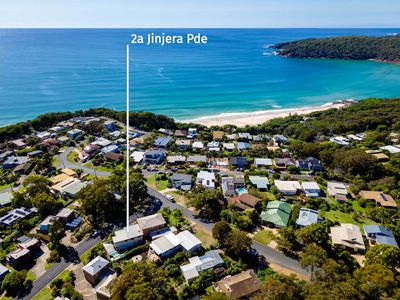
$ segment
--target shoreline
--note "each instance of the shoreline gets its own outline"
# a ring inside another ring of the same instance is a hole
[[[318,106],[312,106],[296,108],[278,109],[250,112],[224,113],[212,116],[208,116],[187,120],[176,120],[177,122],[186,123],[195,123],[209,127],[213,126],[234,125],[239,126],[254,125],[258,125],[270,120],[277,118],[283,118],[292,115],[306,115],[318,111],[322,111],[334,108],[342,108],[352,104],[356,101],[353,100],[344,100],[325,104]]]

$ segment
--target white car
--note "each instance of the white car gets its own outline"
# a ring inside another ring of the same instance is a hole
[[[173,202],[175,202],[174,197],[172,195],[166,194],[165,197],[166,198],[170,201]]]

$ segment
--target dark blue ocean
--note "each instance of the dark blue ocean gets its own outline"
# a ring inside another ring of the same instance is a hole
[[[30,119],[45,112],[75,110],[99,106],[120,109],[125,109],[125,45],[130,42],[131,33],[146,34],[150,32],[177,34],[195,33],[199,32],[208,36],[208,44],[200,46],[185,45],[167,46],[131,46],[132,105],[134,110],[149,111],[170,115],[180,120],[219,114],[319,105],[340,99],[374,97],[391,97],[400,96],[400,65],[362,61],[292,59],[273,56],[269,45],[280,42],[312,37],[323,37],[345,35],[370,35],[379,36],[400,32],[399,29],[192,29],[137,30],[133,29],[0,29],[0,126]]]

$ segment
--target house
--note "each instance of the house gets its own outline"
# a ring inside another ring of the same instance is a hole
[[[233,299],[237,299],[251,295],[258,291],[261,287],[261,283],[254,271],[250,269],[251,270],[242,271],[241,273],[223,278],[223,279],[215,283],[214,287],[217,292],[223,293],[229,297]]]
[[[318,159],[311,157],[308,158],[304,160],[299,160],[297,161],[297,165],[299,169],[308,170],[310,170],[314,172],[318,172],[323,170],[323,167]]]
[[[223,149],[227,151],[231,151],[235,149],[235,144],[233,143],[223,143]]]
[[[22,149],[26,147],[28,145],[22,140],[24,139],[18,139],[10,141],[11,146],[16,149]]]
[[[288,196],[296,195],[298,192],[302,190],[301,184],[297,181],[289,181],[275,180],[274,183],[275,186],[278,190],[281,193]]]
[[[120,162],[124,159],[124,155],[120,153],[108,152],[104,154],[104,158],[106,158],[108,160],[116,162]]]
[[[187,158],[187,162],[190,163],[197,163],[201,162],[206,163],[207,161],[207,157],[204,155],[195,155],[193,156],[188,156]]]
[[[202,185],[206,188],[210,189],[214,189],[215,187],[215,175],[213,172],[205,171],[199,171],[197,174],[197,183]]]
[[[169,177],[169,183],[174,187],[178,189],[186,190],[187,191],[191,190],[192,184],[192,176],[187,174],[183,174],[175,173],[173,175]]]
[[[302,227],[308,226],[312,224],[317,223],[321,220],[318,215],[318,211],[316,210],[311,209],[307,208],[300,208],[298,217],[295,223],[295,224],[297,228]]]
[[[170,164],[182,164],[186,162],[186,157],[182,155],[172,155],[167,156],[167,163]]]
[[[25,248],[18,248],[8,254],[7,254],[6,258],[10,265],[14,267],[19,267],[23,266],[27,264],[31,261],[32,257],[32,253],[29,249]]]
[[[9,156],[3,163],[3,168],[6,169],[12,169],[18,166],[26,163],[29,162],[30,158],[25,156]]]
[[[167,232],[167,233],[158,238],[154,240],[150,243],[150,247],[151,251],[155,253],[158,257],[164,258],[169,256],[176,252],[180,249],[181,240],[173,233],[171,232]]]
[[[176,131],[175,129],[174,136],[177,138],[183,138],[187,137],[188,133],[188,131],[184,130],[177,129]]]
[[[290,158],[275,158],[274,162],[276,167],[279,169],[286,169],[290,166],[296,166],[296,164],[294,160]]]
[[[183,140],[176,140],[175,143],[177,147],[177,148],[182,149],[190,149],[191,147],[191,140],[186,140],[187,139]]]
[[[100,256],[97,256],[87,264],[86,265],[82,267],[83,272],[86,280],[93,285],[95,285],[100,282],[102,278],[109,270],[109,265],[110,265],[109,261]]]
[[[165,156],[165,151],[161,150],[148,150],[144,155],[144,160],[146,163],[155,164],[159,164],[164,160]]]
[[[149,235],[151,232],[160,230],[166,226],[166,222],[165,220],[160,213],[156,213],[156,214],[151,215],[140,218],[137,219],[137,222],[140,228],[145,236]]]
[[[232,157],[230,160],[230,164],[235,167],[238,168],[245,168],[247,165],[247,158],[245,157]]]
[[[302,182],[301,185],[307,197],[314,198],[319,197],[321,193],[321,190],[317,182],[313,181],[309,181],[311,182]]]
[[[237,190],[245,187],[245,183],[244,178],[239,177],[235,178],[231,177],[222,177],[221,182],[222,191],[224,196],[233,196],[237,194]]]
[[[333,143],[344,146],[346,146],[350,144],[348,139],[346,137],[340,136],[334,136],[336,137],[331,137],[329,140]]]
[[[121,251],[134,246],[138,244],[143,242],[143,232],[139,225],[135,224],[136,225],[130,225],[128,231],[126,227],[120,230],[115,231],[114,235],[112,238],[113,244],[115,248],[119,251]]]
[[[6,151],[5,152],[0,154],[0,162],[4,162],[6,159],[14,154],[14,151],[10,150]]]
[[[194,141],[192,145],[192,148],[195,149],[203,149],[204,147],[204,146],[203,142],[199,141]]]
[[[114,273],[107,276],[106,275],[102,281],[95,287],[96,295],[97,299],[102,300],[106,300],[111,299],[112,293],[111,295],[111,291],[113,284],[114,284],[118,274]]]
[[[335,197],[335,200],[341,203],[343,203],[347,201],[347,197],[348,193],[347,188],[344,183],[339,182],[335,182],[329,181],[331,182],[327,182],[327,186],[328,194],[333,197]]]
[[[12,198],[13,200],[14,196],[11,191],[7,191],[9,192],[1,193],[0,194],[0,207],[3,207],[8,205],[12,203]]]
[[[44,234],[48,234],[50,228],[56,218],[56,217],[52,215],[48,215],[38,226],[39,226],[39,231]]]
[[[100,151],[101,154],[105,155],[107,153],[111,153],[109,152],[115,153],[119,152],[119,147],[116,145],[110,145],[103,147]]]
[[[363,198],[368,200],[372,200],[376,202],[376,205],[381,206],[387,208],[393,208],[397,207],[397,203],[396,202],[391,195],[385,194],[379,191],[368,191],[362,190],[364,191],[360,191],[359,195]]]
[[[83,131],[79,129],[72,129],[67,132],[67,136],[71,139],[76,139],[82,135],[83,135]]]
[[[25,249],[32,251],[38,250],[40,247],[41,243],[38,239],[34,238],[30,238],[26,236],[22,236],[17,239],[17,240],[19,243],[17,246],[18,248]]]
[[[159,132],[166,135],[173,135],[173,132],[170,130],[162,128],[161,128],[157,131]]]
[[[74,210],[67,208],[63,208],[57,213],[56,217],[58,220],[59,221],[64,224],[68,223],[70,220],[74,219],[75,215],[75,214]]]
[[[131,155],[129,156],[135,161],[133,162],[138,163],[142,162],[145,155],[145,152],[141,151],[133,151]]]
[[[213,131],[213,140],[214,140],[218,141],[223,139],[225,133],[222,131]]]
[[[65,168],[61,170],[61,174],[62,173],[71,177],[77,177],[77,173],[73,170],[69,168]]]
[[[237,147],[239,151],[246,150],[250,148],[250,144],[246,142],[238,142],[237,145]]]
[[[67,198],[76,198],[77,195],[80,190],[88,185],[88,183],[75,178],[71,178],[54,185],[52,188],[54,191],[59,192],[62,197]]]
[[[400,147],[393,146],[389,145],[385,146],[379,148],[382,150],[385,150],[389,152],[391,154],[395,154],[400,153]]]
[[[189,258],[189,263],[184,265],[180,266],[181,271],[187,283],[191,283],[199,276],[199,272],[218,267],[223,266],[224,262],[217,250],[211,250],[207,252],[202,256],[197,256]]]
[[[193,252],[200,250],[201,246],[201,241],[189,231],[187,230],[186,230],[177,234],[176,237],[180,240],[180,244],[184,251]]]
[[[170,137],[158,137],[154,142],[154,147],[158,148],[167,149],[172,140],[172,138]]]
[[[268,189],[269,181],[268,177],[264,176],[249,176],[249,180],[251,184],[257,187],[257,189],[263,190],[267,190]]]
[[[274,135],[273,137],[273,141],[277,144],[285,143],[288,142],[289,139],[287,139],[289,138],[283,135]]]
[[[244,140],[252,140],[252,137],[250,133],[246,132],[239,132],[238,134],[238,138]]]
[[[365,247],[362,235],[359,227],[353,224],[340,224],[339,226],[331,227],[330,230],[331,235],[332,245],[343,249],[352,251],[356,253],[365,253]]]
[[[216,152],[220,151],[220,142],[216,141],[212,141],[208,143],[207,146],[208,150],[211,151],[216,151]]]
[[[363,227],[365,235],[369,241],[373,244],[384,245],[391,245],[399,249],[399,245],[397,243],[396,239],[393,234],[392,231],[381,225],[364,225]]]
[[[9,269],[2,264],[0,262],[0,285],[1,283],[5,277],[10,271]]]
[[[68,143],[70,140],[70,138],[66,136],[60,136],[62,137],[58,137],[57,140],[59,143],[63,145]]]
[[[94,144],[90,144],[86,146],[85,146],[83,150],[86,154],[90,155],[90,156],[95,154],[98,150],[100,148],[99,145]]]
[[[28,162],[17,166],[12,170],[12,172],[14,175],[19,174],[29,174],[33,166],[32,164]]]
[[[40,157],[43,153],[43,151],[39,150],[34,150],[36,151],[32,151],[27,154],[29,158],[31,158]]]
[[[198,134],[197,128],[190,128],[188,129],[188,133],[187,137],[189,138],[193,138],[197,136]]]
[[[241,209],[259,208],[261,204],[262,200],[258,198],[247,193],[241,193],[238,198],[239,202],[236,202],[235,206]]]
[[[104,122],[104,126],[108,131],[113,132],[117,130],[118,128],[118,127],[115,121],[113,120],[108,120]]]
[[[23,219],[32,214],[37,212],[37,209],[33,208],[29,208],[21,207],[20,208],[14,209],[10,211],[6,214],[0,218],[0,223],[1,223],[7,226],[13,225],[16,222],[21,219]]]
[[[258,168],[269,167],[273,165],[272,159],[266,158],[255,158],[254,161],[255,166]]]
[[[112,144],[113,143],[109,140],[103,137],[101,137],[95,140],[95,141],[90,144],[92,145],[96,145],[100,147],[106,147]]]
[[[288,203],[281,201],[277,200],[275,201],[269,201],[265,210],[261,213],[260,217],[263,223],[270,224],[268,225],[273,225],[275,227],[283,227],[287,226],[290,217],[291,211],[291,207]]]

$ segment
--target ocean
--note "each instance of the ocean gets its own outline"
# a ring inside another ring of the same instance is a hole
[[[370,97],[400,97],[400,65],[367,61],[312,59],[294,59],[275,56],[269,46],[275,43],[305,38],[350,35],[362,35],[381,36],[400,32],[400,29],[147,29],[0,29],[0,126],[31,119],[45,112],[72,111],[94,107],[106,107],[121,110],[125,108],[125,45],[130,42],[131,34],[163,33],[174,34],[201,33],[209,38],[206,45],[175,45],[159,46],[131,45],[131,83],[132,109],[138,111],[149,111],[168,115],[179,120],[183,120],[216,115],[320,105],[337,100],[350,98],[359,99]]]

